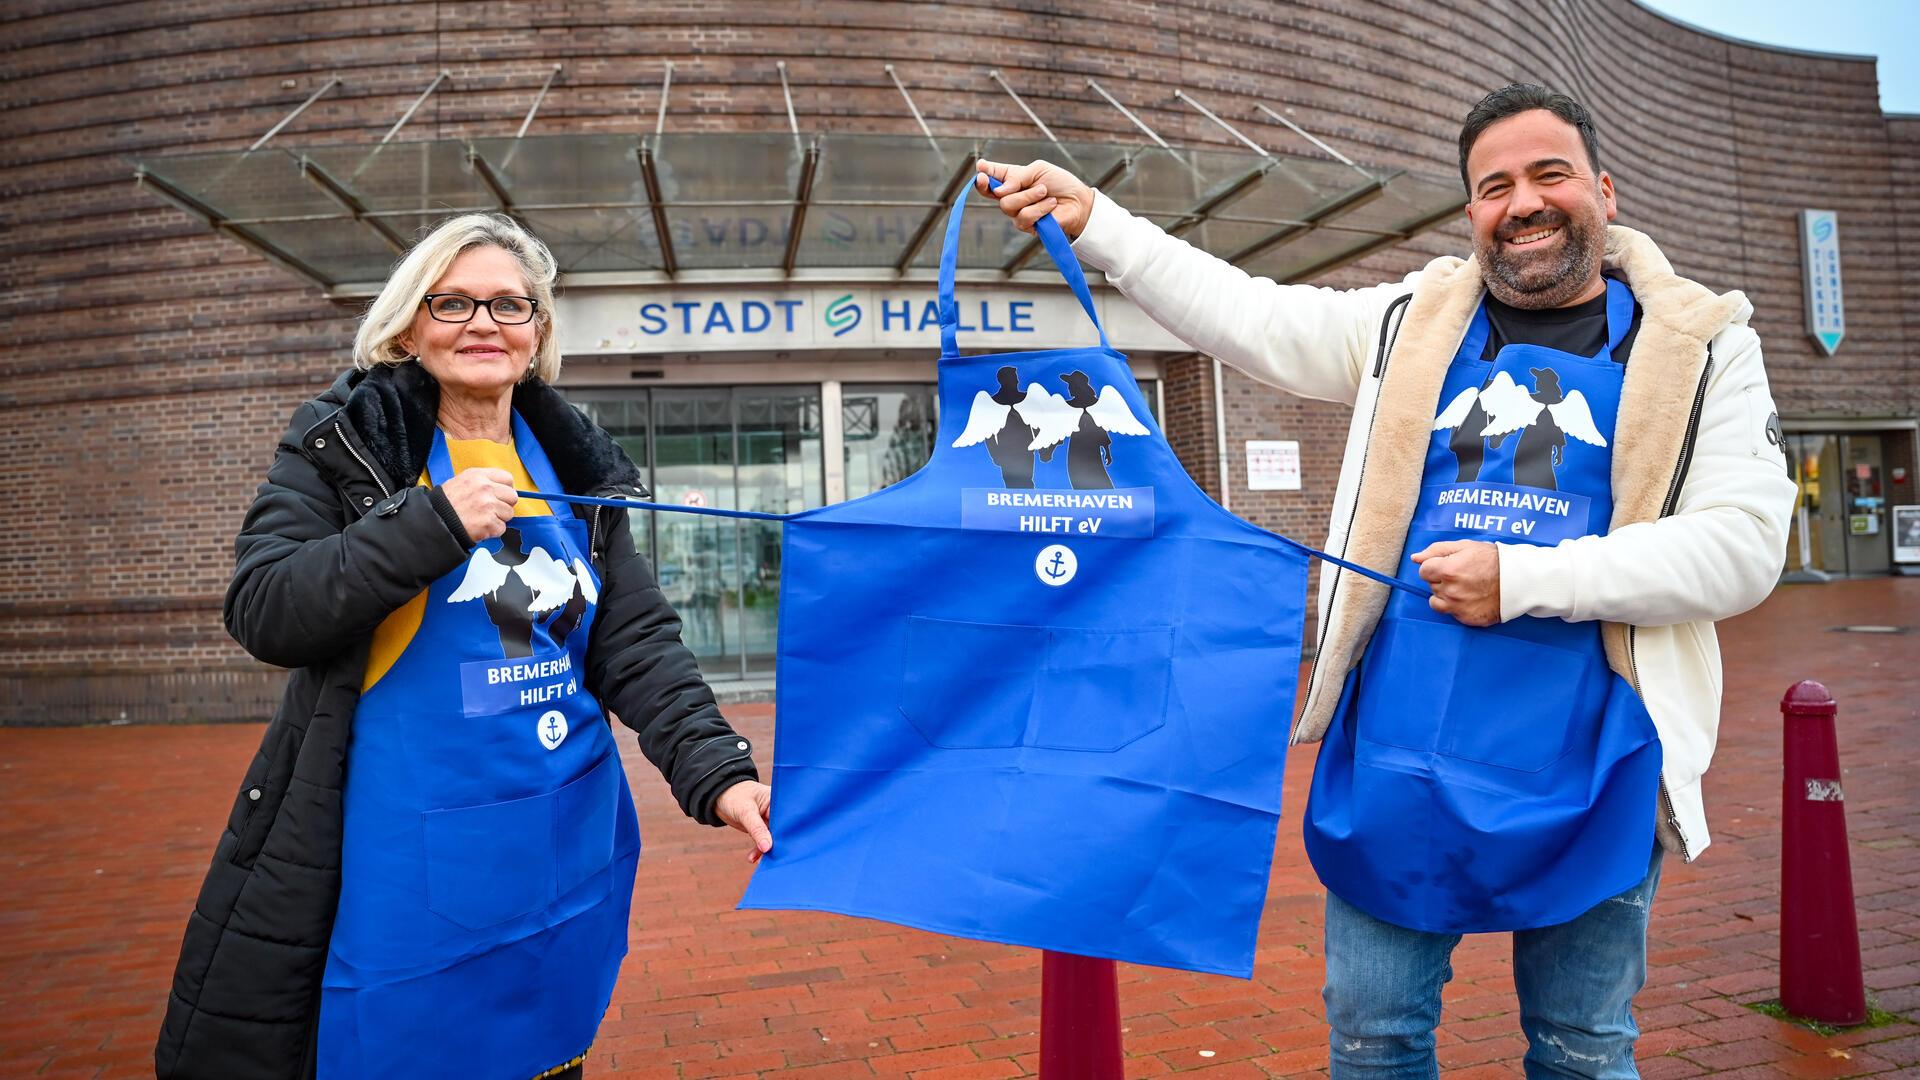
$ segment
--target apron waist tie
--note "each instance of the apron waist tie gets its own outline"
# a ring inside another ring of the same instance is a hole
[[[712,516],[783,522],[799,515],[669,504],[630,499],[620,499],[531,491],[515,491],[519,497],[545,501]],[[1269,532],[1277,539],[1309,556],[1351,571],[1424,600],[1432,595],[1426,587],[1407,582],[1318,550],[1283,535]]]

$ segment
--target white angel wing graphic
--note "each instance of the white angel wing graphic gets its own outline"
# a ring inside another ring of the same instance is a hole
[[[1432,430],[1437,431],[1455,428],[1461,425],[1466,419],[1479,392],[1476,387],[1470,386],[1461,391],[1435,418]]]
[[[1004,424],[1010,407],[996,402],[988,391],[982,390],[976,393],[965,429],[952,445],[956,447],[966,447],[981,443],[999,432]]]
[[[469,559],[466,572],[460,584],[448,598],[448,603],[457,603],[479,599],[498,590],[507,578],[511,568],[496,562],[491,551],[483,547],[476,547]]]
[[[1028,385],[1025,399],[1014,407],[1026,423],[1038,432],[1027,449],[1038,451],[1057,445],[1072,435],[1078,427],[1080,410],[1068,405],[1066,397],[1045,390],[1038,382]]]
[[[598,593],[589,567],[584,561],[577,557],[573,560],[572,567],[573,573],[579,584],[584,598],[590,604],[598,604]]]
[[[1495,374],[1493,382],[1479,393],[1479,403],[1490,419],[1479,435],[1483,437],[1502,436],[1522,429],[1534,423],[1544,406],[1533,398],[1527,390],[1515,383],[1506,371]]]
[[[575,577],[569,567],[541,548],[533,548],[525,561],[514,569],[534,595],[527,609],[533,613],[542,613],[562,607],[571,597],[575,586]]]
[[[1110,433],[1144,437],[1149,431],[1130,410],[1123,397],[1116,387],[1108,385],[1102,388],[1095,403],[1085,410],[1095,423]]]
[[[1546,407],[1556,425],[1568,436],[1598,447],[1607,447],[1607,441],[1598,430],[1585,397],[1579,390],[1574,390],[1560,402]]]

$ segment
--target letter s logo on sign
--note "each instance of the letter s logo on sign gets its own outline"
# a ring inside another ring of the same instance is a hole
[[[859,326],[862,315],[861,309],[853,300],[852,294],[846,294],[828,303],[824,313],[824,318],[828,327],[833,329],[835,337],[843,336]]]

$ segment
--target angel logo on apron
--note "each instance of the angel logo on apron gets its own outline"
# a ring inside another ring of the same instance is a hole
[[[348,754],[341,893],[323,981],[317,1072],[325,1077],[399,1076],[524,1080],[584,1053],[599,1026],[624,954],[639,838],[633,805],[610,730],[598,703],[584,687],[584,665],[600,584],[588,558],[585,522],[567,515],[513,517],[502,537],[476,545],[467,562],[431,585],[421,626],[395,664],[359,700]],[[515,447],[536,487],[558,492],[558,480],[528,427],[514,415]],[[453,476],[444,437],[436,432],[427,472],[436,485]]]
[[[1451,933],[1521,930],[1563,923],[1643,879],[1652,842],[1662,752],[1639,694],[1607,666],[1598,623],[1525,617],[1487,628],[1468,628],[1407,593],[1394,592],[1319,750],[1305,826],[1306,850],[1323,883],[1341,898],[1382,920],[1411,929]],[[1608,343],[1597,356],[1585,357],[1535,345],[1507,345],[1490,361],[1482,359],[1491,327],[1483,302],[1444,380],[1420,494],[1399,571],[1403,581],[1419,580],[1410,556],[1437,541],[1464,539],[1549,546],[1606,532],[1612,511],[1611,446],[1624,370],[1612,357],[1630,326],[1634,302],[1624,283],[1607,280]]]
[[[1169,448],[1120,353],[1100,347],[961,357],[954,290],[957,240],[968,188],[952,208],[940,276],[939,434],[930,463],[906,480],[868,497],[791,516],[785,526],[778,658],[774,828],[781,841],[754,873],[743,908],[831,910],[956,935],[1144,963],[1249,976],[1274,841],[1305,601],[1304,549],[1228,515],[1193,484]],[[1059,225],[1043,218],[1041,239],[1097,330],[1095,303]]]

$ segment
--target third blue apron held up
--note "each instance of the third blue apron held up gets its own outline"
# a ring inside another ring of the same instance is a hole
[[[930,462],[906,480],[864,498],[795,515],[784,529],[774,765],[774,851],[757,868],[742,907],[827,910],[956,935],[1158,965],[1249,976],[1276,829],[1289,716],[1297,674],[1306,577],[1303,551],[1224,512],[1192,483],[1167,444],[1120,353],[1100,347],[961,357],[954,287],[959,227],[970,185],[951,211],[940,277],[939,431]],[[1045,220],[1042,240],[1097,330],[1100,321],[1078,265],[1056,223]]]
[[[1450,933],[1521,930],[1566,922],[1644,878],[1653,834],[1662,753],[1639,694],[1607,666],[1598,623],[1524,617],[1488,628],[1469,628],[1403,592],[1395,592],[1347,685],[1319,752],[1305,823],[1306,851],[1327,889],[1376,918],[1410,929]],[[1478,310],[1443,382],[1420,495],[1402,557],[1401,578],[1419,580],[1411,555],[1437,541],[1462,539],[1546,546],[1607,531],[1612,509],[1611,446],[1624,370],[1612,356],[1630,325],[1634,301],[1624,283],[1607,280],[1608,345],[1592,358],[1534,345],[1507,345],[1491,362],[1482,358],[1490,330],[1485,304]]]
[[[393,667],[363,695],[354,717],[345,795],[342,888],[325,971],[319,1031],[319,1076],[524,1080],[584,1053],[594,1037],[624,954],[639,838],[632,800],[606,718],[584,684],[584,664],[600,583],[589,559],[585,523],[569,514],[513,517],[504,535],[476,546],[468,561],[430,586],[421,625]],[[558,492],[558,480],[531,432],[516,413],[514,446],[536,487]],[[443,436],[437,430],[427,472],[436,485],[453,475]]]

